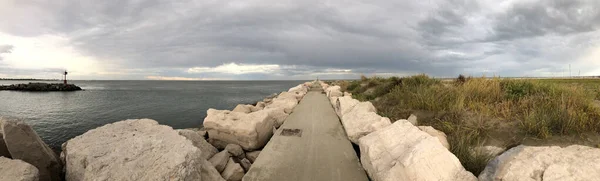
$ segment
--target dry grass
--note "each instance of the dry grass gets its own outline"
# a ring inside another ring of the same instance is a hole
[[[489,155],[473,155],[470,151],[471,147],[485,142],[490,133],[495,131],[496,124],[504,124],[515,125],[507,128],[517,130],[524,136],[534,137],[544,139],[554,135],[568,135],[587,132],[600,132],[600,110],[592,103],[599,95],[594,86],[600,85],[600,81],[596,80],[577,84],[570,81],[566,83],[555,80],[524,80],[491,78],[469,78],[461,77],[455,81],[445,82],[422,75],[401,78],[396,77],[388,78],[368,78],[364,77],[360,80],[347,82],[345,88],[348,92],[352,92],[355,98],[364,101],[373,101],[378,110],[380,115],[389,117],[393,120],[403,119],[416,112],[428,112],[427,116],[419,115],[419,124],[431,126],[448,134],[448,140],[452,146],[451,150],[461,161],[466,168],[476,174],[482,171],[489,159]],[[376,91],[366,91],[372,88]]]

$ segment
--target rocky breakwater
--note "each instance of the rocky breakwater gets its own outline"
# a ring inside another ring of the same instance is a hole
[[[254,105],[238,105],[232,110],[224,110],[208,109],[207,116],[204,120],[203,127],[207,134],[208,142],[221,151],[210,158],[209,161],[221,175],[223,179],[230,181],[238,181],[242,179],[245,174],[259,156],[262,148],[266,145],[275,132],[284,122],[289,114],[293,112],[294,107],[298,105],[299,102],[308,92],[313,83],[311,82],[306,82],[290,89],[275,96],[268,97]]]
[[[437,137],[433,136],[417,127],[406,120],[399,120],[392,124],[389,119],[378,115],[373,105],[369,102],[361,102],[351,97],[351,94],[341,92],[339,86],[330,86],[320,81],[325,90],[346,131],[349,140],[358,145],[360,149],[360,159],[363,167],[371,179],[375,181],[425,180],[437,181],[442,180],[478,180],[473,174],[465,170],[456,156],[453,155],[442,143]]]
[[[5,85],[7,86],[0,85],[0,90],[21,91],[45,92],[56,91],[77,91],[82,90],[81,88],[73,84],[67,84],[55,83],[51,84],[47,83],[29,83],[27,84],[21,84]]]
[[[155,120],[145,119],[126,120],[106,125],[88,131],[62,144],[62,152],[59,157],[45,144],[31,127],[22,121],[0,117],[0,181],[8,180],[13,181],[58,181],[62,180],[73,181],[98,180],[175,180],[240,181],[260,154],[260,150],[270,138],[274,129],[278,128],[301,98],[305,95],[312,84],[308,82],[275,96],[267,98],[255,105],[239,105],[232,111],[208,110],[208,115],[205,120],[205,128],[176,130],[168,126],[160,125]]]

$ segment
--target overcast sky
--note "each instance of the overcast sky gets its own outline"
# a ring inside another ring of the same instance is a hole
[[[122,0],[0,0],[0,77],[60,78],[60,71],[67,69],[73,79],[184,79],[188,80],[215,79],[313,79],[318,76],[322,78],[358,78],[361,74],[383,76],[425,73],[438,77],[454,77],[461,73],[476,76],[569,76],[569,64],[573,75],[600,75],[600,0],[357,0],[352,1],[340,0]]]

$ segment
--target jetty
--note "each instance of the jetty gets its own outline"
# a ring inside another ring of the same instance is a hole
[[[43,92],[64,91],[77,91],[84,90],[81,88],[73,84],[51,83],[30,83],[26,84],[22,84],[4,85],[0,85],[0,91],[4,90],[13,91],[24,91],[39,92]]]
[[[287,118],[285,122],[277,131],[262,151],[260,156],[254,163],[244,178],[244,181],[269,181],[292,180],[331,181],[367,181],[368,177],[360,164],[356,153],[347,137],[339,119],[320,85],[315,84],[311,88],[291,114]]]

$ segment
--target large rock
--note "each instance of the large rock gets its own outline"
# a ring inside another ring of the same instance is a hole
[[[348,137],[352,142],[358,144],[358,140],[362,137],[367,135],[370,133],[386,127],[392,124],[389,118],[379,116],[378,114],[374,112],[375,107],[369,102],[363,102],[358,104],[349,112],[344,115],[341,120]]]
[[[274,108],[283,108],[286,114],[287,113],[288,114],[292,112],[294,108],[294,107],[298,105],[298,101],[294,95],[290,93],[284,92],[278,97],[272,100],[271,104],[270,104],[265,107],[265,109]]]
[[[360,159],[363,166],[372,180],[377,181],[416,180],[423,181],[476,181],[475,176],[463,168],[459,160],[450,152],[435,138],[421,131],[406,120],[399,120],[393,124],[363,137],[359,141],[360,151],[361,155]]]
[[[343,97],[338,97],[340,98],[336,99],[336,103],[334,107],[338,116],[341,118],[344,115],[352,110],[354,107],[355,106],[361,102],[349,96],[345,96]]]
[[[343,96],[343,93],[339,90],[341,90],[341,87],[339,86],[328,86],[328,87],[323,89],[325,90],[327,96],[332,97],[338,97]],[[333,95],[334,94],[336,95]]]
[[[3,157],[12,158],[4,140],[3,135],[4,135],[1,128],[2,123],[2,119],[0,119],[0,157]]]
[[[20,160],[13,160],[4,157],[0,157],[0,181],[39,181],[39,172],[37,168],[32,165],[27,163]]]
[[[289,92],[303,92],[305,95],[307,91],[308,93],[308,88],[309,87],[305,86],[305,84],[301,84],[295,87],[290,88],[288,91]]]
[[[170,127],[158,124],[156,121],[148,119],[140,119],[136,120],[127,120],[105,125],[87,132],[68,141],[65,146],[64,152],[66,164],[66,180],[70,181],[89,180],[197,180],[201,179],[202,156],[202,152],[188,140]]]
[[[220,172],[222,172],[225,168],[231,156],[231,154],[226,150],[223,151],[216,154],[211,158],[209,160],[214,167]]]
[[[241,181],[245,173],[244,174],[244,170],[240,164],[234,162],[233,159],[230,158],[225,169],[224,170],[221,174],[224,179],[228,181]]]
[[[231,155],[240,159],[245,158],[245,153],[241,146],[234,144],[230,144],[226,146],[225,150],[227,150]]]
[[[32,127],[25,123],[25,122],[12,119],[5,119],[2,122],[2,129],[4,141],[9,152],[12,158],[21,160],[35,166],[39,171],[39,177],[41,181],[50,181],[61,180],[60,174],[62,170],[62,164],[57,155],[46,145],[32,128]]]
[[[479,176],[479,180],[484,181],[507,180],[557,181],[568,180],[598,180],[600,177],[600,149],[584,146],[575,145],[563,148],[557,146],[545,147],[518,146],[507,151],[490,162],[485,169]]]
[[[202,181],[225,181],[220,174],[213,165],[209,162],[205,160],[202,160],[202,167],[201,174]]]
[[[251,105],[248,105],[240,104],[238,105],[231,111],[236,112],[248,113],[255,112],[261,110],[262,110],[262,108]]]
[[[233,112],[226,110],[221,110],[209,109],[207,112],[207,116],[204,121],[204,127],[208,132],[210,139],[225,143],[241,145],[244,150],[250,151],[262,148],[266,144],[273,134],[273,128],[276,122],[273,117],[270,116],[268,112],[260,111],[247,114],[238,112]]]
[[[447,140],[447,136],[444,132],[437,130],[434,128],[430,126],[418,126],[418,127],[421,131],[425,132],[431,136],[436,137],[442,145],[448,149],[450,149],[450,146]]]
[[[271,118],[273,118],[275,122],[274,126],[277,128],[279,128],[285,121],[289,114],[286,113],[284,108],[267,108],[267,109],[260,110],[268,113]]]
[[[214,155],[218,152],[217,148],[216,148],[206,141],[203,135],[201,135],[198,131],[186,130],[188,129],[184,130],[177,130],[179,134],[179,135],[183,136],[192,142],[193,145],[201,150],[202,154],[202,158],[207,159],[211,158]]]

